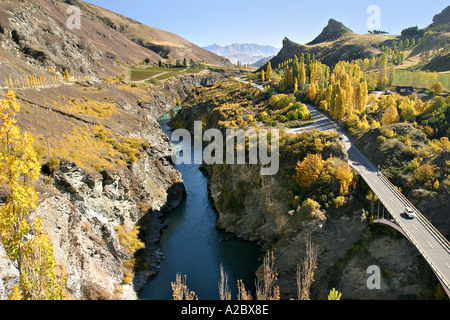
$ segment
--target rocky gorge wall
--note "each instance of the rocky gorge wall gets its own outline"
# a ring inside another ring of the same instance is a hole
[[[137,293],[151,276],[157,273],[162,256],[156,245],[163,227],[159,219],[163,214],[178,206],[186,195],[181,174],[175,170],[171,162],[171,156],[174,150],[172,144],[157,122],[159,118],[184,99],[196,86],[205,86],[235,73],[213,73],[205,71],[197,75],[187,75],[167,80],[152,91],[151,98],[137,105],[135,101],[116,101],[122,108],[144,120],[145,128],[129,133],[130,137],[140,137],[150,142],[150,148],[142,151],[142,158],[131,165],[115,170],[107,170],[100,172],[84,170],[75,163],[62,159],[58,168],[52,173],[42,173],[35,185],[39,195],[38,209],[32,213],[32,218],[39,216],[43,218],[45,227],[54,244],[56,263],[64,266],[67,276],[67,285],[73,299],[137,299]],[[146,247],[142,257],[145,267],[136,272],[132,281],[124,281],[126,271],[125,264],[135,258],[121,243],[117,228],[120,224],[128,232],[140,225]],[[4,249],[0,244],[0,299],[7,299],[18,278],[18,273],[6,257]]]
[[[314,275],[315,281],[311,289],[312,299],[325,299],[331,289],[335,288],[343,294],[343,298],[351,300],[392,299],[418,299],[431,298],[436,280],[431,270],[414,246],[406,239],[385,227],[372,227],[363,212],[364,202],[354,198],[346,208],[335,209],[331,208],[326,212],[318,212],[313,219],[302,219],[299,210],[291,210],[286,200],[286,183],[281,175],[270,177],[261,177],[258,166],[233,165],[226,168],[226,175],[221,173],[221,168],[211,167],[207,169],[211,177],[209,185],[210,195],[218,211],[219,216],[217,228],[233,233],[244,239],[259,242],[265,250],[273,251],[275,255],[278,278],[282,299],[297,298],[296,275],[297,267],[305,256],[307,239],[319,247],[318,268]],[[367,270],[372,264],[381,268],[381,290],[369,290],[367,286],[368,275]],[[240,195],[241,206],[233,210],[222,209],[223,193],[231,190],[236,195]]]

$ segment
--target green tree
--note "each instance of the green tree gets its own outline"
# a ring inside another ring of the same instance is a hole
[[[377,84],[378,88],[383,88],[388,83],[387,72],[387,64],[383,63],[382,63],[378,76],[378,80]]]
[[[304,61],[301,61],[299,65],[299,74],[298,78],[299,82],[298,82],[300,90],[301,89],[303,89],[306,83],[306,72],[305,65]]]
[[[390,65],[388,77],[388,81],[389,85],[392,85],[395,79],[395,72],[396,72],[394,63],[391,63]]]
[[[410,41],[408,37],[405,41],[405,47],[408,48],[409,48],[410,44]]]
[[[292,70],[293,72],[294,84],[296,79],[298,84],[300,68],[299,65],[298,57],[295,54],[293,62],[293,68]]]
[[[441,82],[437,82],[433,84],[432,84],[430,88],[430,89],[434,90],[435,94],[439,94],[443,92],[445,90],[444,87]]]

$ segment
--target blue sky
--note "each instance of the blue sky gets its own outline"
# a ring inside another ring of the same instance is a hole
[[[270,0],[175,0],[169,1],[157,0],[88,0],[86,1],[129,17],[147,25],[172,32],[200,46],[205,46],[215,43],[226,45],[233,43],[256,43],[281,48],[284,36],[298,43],[306,43],[314,39],[326,25],[330,18],[336,19],[357,33],[368,33],[367,22],[370,15],[366,9],[371,5],[376,5],[380,7],[381,29],[387,31],[391,34],[399,34],[404,28],[417,25],[422,28],[431,24],[434,15],[441,12],[448,4],[448,0],[411,1],[399,0],[350,0]]]

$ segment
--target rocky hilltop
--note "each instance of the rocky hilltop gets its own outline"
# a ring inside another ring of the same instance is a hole
[[[330,19],[327,26],[326,26],[318,37],[308,44],[309,45],[313,45],[325,42],[331,42],[339,39],[347,35],[350,36],[354,33],[340,22],[333,19]]]
[[[372,33],[366,34],[356,34],[342,23],[334,19],[330,19],[327,25],[320,34],[312,41],[306,44],[299,44],[287,38],[283,38],[283,46],[281,50],[271,61],[272,67],[276,67],[286,61],[293,58],[296,54],[299,58],[302,54],[307,55],[307,54],[314,55],[316,59],[329,66],[332,67],[339,61],[349,61],[368,58],[378,57],[383,54],[383,47],[393,49],[404,50],[408,66],[413,66],[418,69],[441,72],[449,70],[447,46],[449,42],[449,24],[448,19],[449,7],[448,7],[434,17],[432,24],[425,28],[420,30],[416,27],[408,28],[410,26],[405,26],[405,30],[410,32],[402,32],[402,35],[376,34]],[[413,36],[415,39],[415,45],[408,48],[400,48],[399,43],[407,40],[411,41]],[[431,57],[428,61],[421,63],[421,54],[429,55]],[[411,33],[411,29],[417,29],[415,33]],[[267,63],[261,69],[266,69]]]

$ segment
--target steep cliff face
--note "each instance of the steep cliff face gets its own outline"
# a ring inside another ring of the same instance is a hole
[[[117,172],[87,173],[74,163],[63,161],[54,174],[54,181],[49,186],[43,182],[39,185],[40,203],[33,215],[43,217],[48,231],[54,243],[56,260],[66,267],[68,279],[68,287],[74,298],[107,299],[119,298],[136,299],[135,293],[143,283],[123,284],[124,272],[123,263],[134,258],[121,244],[115,226],[123,225],[128,232],[141,222],[145,215],[157,215],[152,210],[160,210],[164,205],[167,209],[177,206],[185,196],[180,174],[163,158],[153,155],[146,155],[138,162]],[[147,251],[152,253],[148,258],[153,272],[157,271],[154,259],[158,257],[158,249],[151,243],[147,243]],[[174,200],[170,203],[166,203],[169,197]]]
[[[363,213],[364,205],[368,211],[369,205],[363,201],[354,198],[346,207],[337,209],[331,208],[324,212],[319,212],[312,218],[304,219],[299,210],[292,210],[288,204],[286,178],[281,175],[270,177],[261,177],[258,166],[233,165],[222,168],[218,166],[208,167],[211,178],[209,185],[210,193],[219,215],[218,228],[237,234],[239,237],[261,243],[264,249],[274,251],[279,282],[283,300],[297,297],[296,277],[297,267],[305,257],[306,243],[309,238],[319,248],[318,267],[314,275],[315,281],[311,289],[312,299],[324,299],[333,286],[343,293],[343,297],[350,300],[381,299],[426,298],[432,296],[435,278],[428,266],[413,245],[399,235],[384,227],[374,227]],[[366,270],[373,265],[380,267],[382,286],[380,290],[369,290],[367,286],[368,275]],[[233,196],[233,201],[238,204],[232,210],[223,208],[224,195],[231,192]]]
[[[32,217],[42,217],[47,231],[53,241],[57,263],[65,267],[68,279],[68,287],[74,299],[136,299],[136,293],[149,277],[158,271],[158,264],[161,259],[156,243],[161,227],[158,219],[159,211],[167,211],[179,205],[186,195],[180,173],[176,171],[168,160],[172,151],[172,146],[160,128],[152,136],[155,143],[147,151],[140,160],[117,171],[107,170],[100,172],[84,170],[75,163],[63,160],[58,168],[50,175],[43,173],[39,179],[36,187],[39,194],[39,208],[33,212]],[[118,233],[115,226],[124,226],[127,232],[133,230],[135,226],[140,225],[147,239],[153,239],[147,241],[144,258],[149,265],[144,272],[138,273],[132,283],[124,284],[124,263],[134,258],[120,242]],[[1,270],[0,299],[6,299],[17,279],[17,272],[8,261],[2,248],[0,260],[7,268]]]
[[[329,200],[341,194],[333,175],[323,176],[316,188],[302,189],[295,186],[294,178],[297,161],[302,161],[307,154],[321,154],[323,160],[334,159],[329,164],[347,162],[338,136],[314,132],[294,136],[282,136],[280,144],[280,172],[273,176],[262,176],[260,165],[203,165],[210,177],[209,192],[219,216],[217,227],[245,239],[259,242],[265,250],[274,252],[282,299],[297,298],[296,272],[298,266],[305,257],[307,239],[311,240],[318,248],[318,268],[313,275],[315,280],[311,289],[311,299],[325,299],[331,289],[335,288],[343,294],[343,298],[352,300],[379,299],[422,299],[431,298],[437,281],[432,271],[413,245],[394,230],[373,224],[366,212],[371,210],[371,201],[367,199],[369,189],[363,180],[357,177],[352,182],[348,193],[344,195],[344,205]],[[220,130],[219,117],[213,117],[226,102],[210,100],[197,106],[192,103],[179,116],[187,124],[200,119],[202,114],[208,113],[207,128],[216,126]],[[366,284],[370,276],[367,271],[370,266],[379,266],[381,274],[381,290],[370,290]],[[322,203],[322,207],[306,214],[302,204],[307,197]],[[298,204],[296,195],[303,200]],[[236,103],[234,96],[229,99]]]

